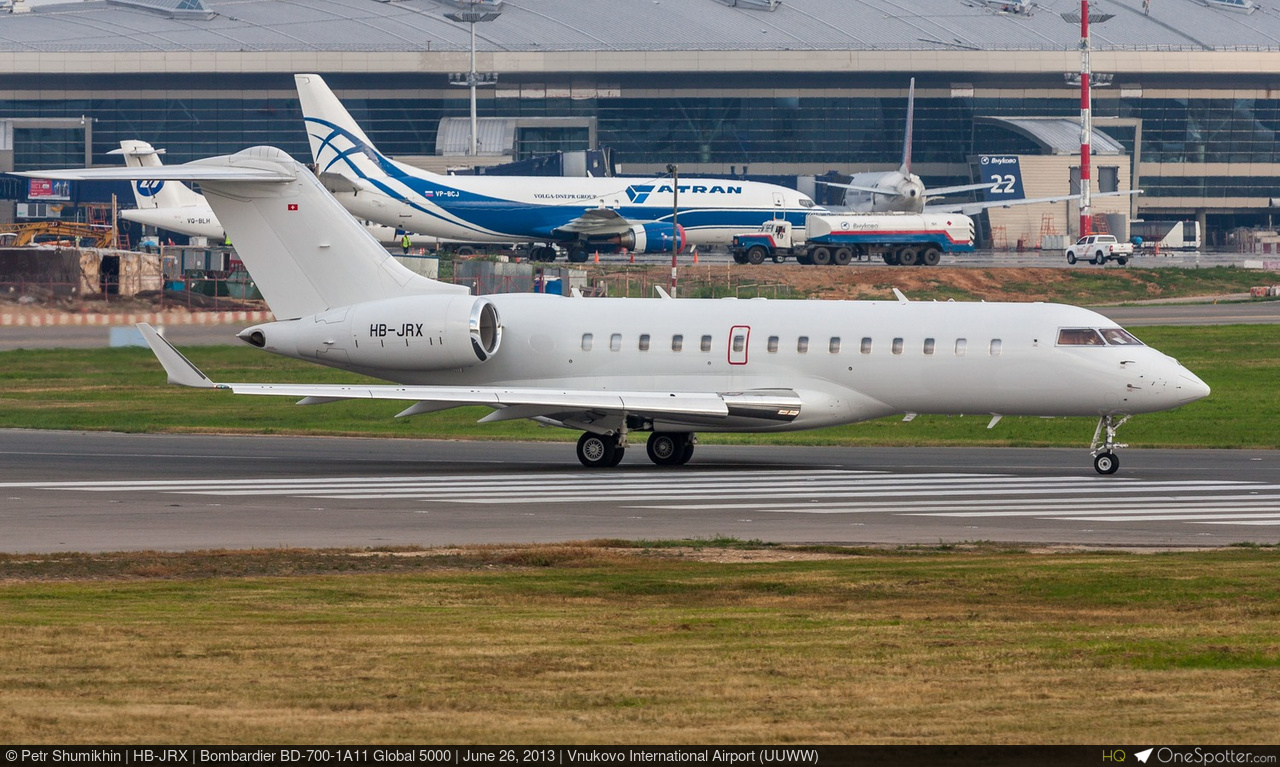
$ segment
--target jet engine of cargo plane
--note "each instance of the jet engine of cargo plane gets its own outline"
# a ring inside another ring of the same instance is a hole
[[[617,239],[617,247],[643,253],[652,253],[671,252],[673,240],[673,228],[671,224],[663,223],[648,223],[634,225]],[[677,253],[683,251],[687,241],[684,228],[676,224],[679,240],[677,248]]]
[[[285,356],[337,366],[392,370],[432,371],[466,368],[485,362],[498,352],[503,328],[496,307],[486,298],[462,295],[414,295],[362,303],[301,318],[252,326],[237,335],[251,345]]]

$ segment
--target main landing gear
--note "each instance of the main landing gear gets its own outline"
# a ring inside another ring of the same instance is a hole
[[[576,450],[579,461],[587,468],[609,468],[617,466],[623,458],[627,445],[625,436],[620,434],[608,434],[602,435],[586,432],[579,439]],[[656,432],[650,435],[646,448],[650,461],[661,466],[674,466],[686,464],[693,454],[696,443],[696,434]]]
[[[1129,445],[1115,442],[1116,430],[1132,417],[1128,414],[1117,421],[1115,415],[1105,415],[1100,418],[1090,447],[1094,460],[1094,468],[1099,474],[1108,475],[1115,474],[1119,467],[1119,460],[1115,450]],[[1103,435],[1105,429],[1105,438],[1100,444],[1099,440]]]

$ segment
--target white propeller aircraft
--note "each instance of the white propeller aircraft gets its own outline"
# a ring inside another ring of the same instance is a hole
[[[826,211],[801,192],[772,184],[737,180],[681,178],[674,189],[669,178],[603,177],[442,176],[393,161],[381,154],[318,74],[294,75],[313,157],[320,179],[355,217],[459,241],[548,243],[536,249],[534,257],[548,262],[556,258],[555,244],[567,249],[569,261],[585,262],[589,250],[611,251],[623,248],[639,252],[670,252],[677,234],[672,219],[678,190],[679,246],[729,244],[735,234],[758,229],[761,221],[783,217],[802,228],[809,213]]]
[[[1170,409],[1207,396],[1210,388],[1175,360],[1144,344],[1103,316],[1082,308],[1052,304],[880,301],[700,300],[560,297],[542,294],[469,295],[465,288],[429,280],[403,269],[340,205],[309,170],[278,149],[260,146],[236,154],[165,168],[40,171],[20,175],[59,179],[119,177],[128,170],[164,178],[198,181],[278,320],[246,328],[238,337],[260,349],[393,382],[349,385],[214,383],[148,326],[140,326],[173,384],[297,398],[305,405],[352,399],[389,399],[409,402],[401,417],[473,404],[494,409],[482,422],[522,419],[582,431],[576,454],[586,467],[616,466],[638,433],[648,432],[648,456],[659,465],[684,464],[693,454],[696,432],[779,432],[825,427],[899,414],[972,414],[1040,416],[1085,416],[1099,419],[1093,446],[1095,469],[1104,475],[1117,471],[1115,430],[1132,415]]]

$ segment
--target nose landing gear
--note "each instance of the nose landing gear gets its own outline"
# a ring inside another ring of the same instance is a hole
[[[1105,415],[1100,418],[1090,447],[1091,453],[1094,458],[1094,468],[1099,474],[1108,475],[1115,474],[1119,467],[1119,460],[1115,450],[1129,446],[1127,444],[1115,442],[1116,430],[1130,419],[1132,415],[1126,415],[1117,421],[1115,415]],[[1105,437],[1100,444],[1100,439],[1103,435],[1105,429]]]

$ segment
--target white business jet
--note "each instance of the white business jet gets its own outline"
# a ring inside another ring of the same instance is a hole
[[[1186,368],[1090,310],[1054,304],[869,301],[712,300],[559,297],[541,294],[468,295],[465,289],[421,277],[401,267],[343,209],[309,170],[278,149],[260,146],[236,154],[166,168],[39,171],[23,175],[60,179],[125,178],[126,170],[146,170],[160,178],[198,180],[278,321],[249,327],[238,335],[249,344],[274,353],[373,376],[393,383],[350,385],[215,383],[147,326],[140,326],[173,384],[297,398],[305,405],[352,399],[389,399],[410,402],[401,417],[474,404],[494,409],[482,422],[522,419],[582,431],[576,454],[587,467],[615,466],[639,432],[648,432],[648,455],[658,465],[684,464],[693,454],[696,432],[783,432],[844,424],[896,414],[978,414],[992,416],[1079,416],[1099,419],[1093,446],[1095,469],[1107,475],[1117,470],[1115,429],[1133,415],[1170,409],[1207,396],[1210,388]]]
[[[670,252],[677,238],[677,247],[731,243],[733,235],[758,229],[762,221],[782,217],[803,228],[807,214],[824,211],[805,194],[777,185],[737,180],[682,178],[674,186],[670,178],[471,176],[443,176],[399,163],[382,155],[318,74],[294,75],[316,170],[329,189],[355,217],[458,241],[547,243],[534,251],[537,260],[555,260],[555,244],[566,249],[570,261],[585,262],[589,250],[608,251],[626,249],[638,252]],[[678,227],[672,220],[678,191]]]

